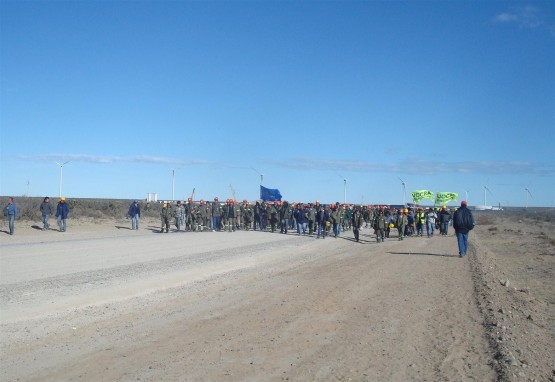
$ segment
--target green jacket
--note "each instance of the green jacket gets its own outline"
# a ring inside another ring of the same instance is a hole
[[[355,213],[353,214],[351,219],[353,227],[357,228],[357,229],[361,227],[363,222],[363,218],[361,213],[359,212],[360,213]]]

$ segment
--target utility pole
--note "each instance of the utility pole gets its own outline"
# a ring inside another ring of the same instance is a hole
[[[172,169],[172,201],[176,200],[175,199],[175,169]]]

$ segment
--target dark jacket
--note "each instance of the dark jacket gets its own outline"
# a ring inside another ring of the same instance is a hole
[[[451,219],[451,214],[446,210],[441,210],[439,214],[439,219],[440,223],[448,223]]]
[[[294,216],[297,223],[299,223],[303,224],[308,223],[308,217],[310,213],[310,212],[308,209],[304,208],[300,209],[296,209],[294,213]]]
[[[49,202],[42,202],[40,206],[40,211],[42,214],[43,215],[51,215],[52,213],[52,204]]]
[[[129,208],[128,213],[129,216],[132,217],[136,216],[136,215],[140,217],[140,206],[136,203],[132,203]]]
[[[230,219],[235,218],[236,216],[235,206],[232,204],[226,204],[222,209],[222,213],[225,218]]]
[[[280,220],[289,220],[291,216],[291,210],[289,204],[286,202],[285,202],[280,209]]]
[[[363,219],[361,213],[357,211],[352,216],[352,224],[354,228],[359,229],[361,228]]]
[[[55,217],[61,217],[61,219],[67,219],[67,218],[69,214],[69,206],[65,203],[59,202],[57,205],[57,207]]]
[[[472,213],[466,206],[462,206],[454,213],[453,220],[453,226],[456,233],[461,233],[465,234],[474,228],[475,225]]]
[[[316,219],[317,223],[321,224],[325,224],[329,219],[329,215],[327,211],[325,210],[319,210],[316,215]]]

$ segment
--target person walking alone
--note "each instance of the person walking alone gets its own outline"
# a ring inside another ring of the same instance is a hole
[[[467,201],[461,201],[461,207],[455,211],[453,218],[453,225],[456,235],[458,244],[459,252],[459,257],[463,257],[467,255],[468,241],[468,235],[470,231],[474,228],[475,224],[473,216],[471,212],[467,207]]]
[[[12,235],[14,234],[15,223],[15,219],[18,213],[17,207],[14,201],[13,197],[8,197],[8,203],[4,209],[4,215],[8,217],[9,234]]]
[[[138,230],[139,228],[140,212],[140,207],[136,198],[130,206],[128,211],[128,215],[131,219],[132,226],[132,230]]]

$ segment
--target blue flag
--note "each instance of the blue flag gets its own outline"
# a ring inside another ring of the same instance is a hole
[[[279,191],[278,189],[269,189],[262,186],[260,186],[260,198],[264,201],[281,201],[282,196]]]

